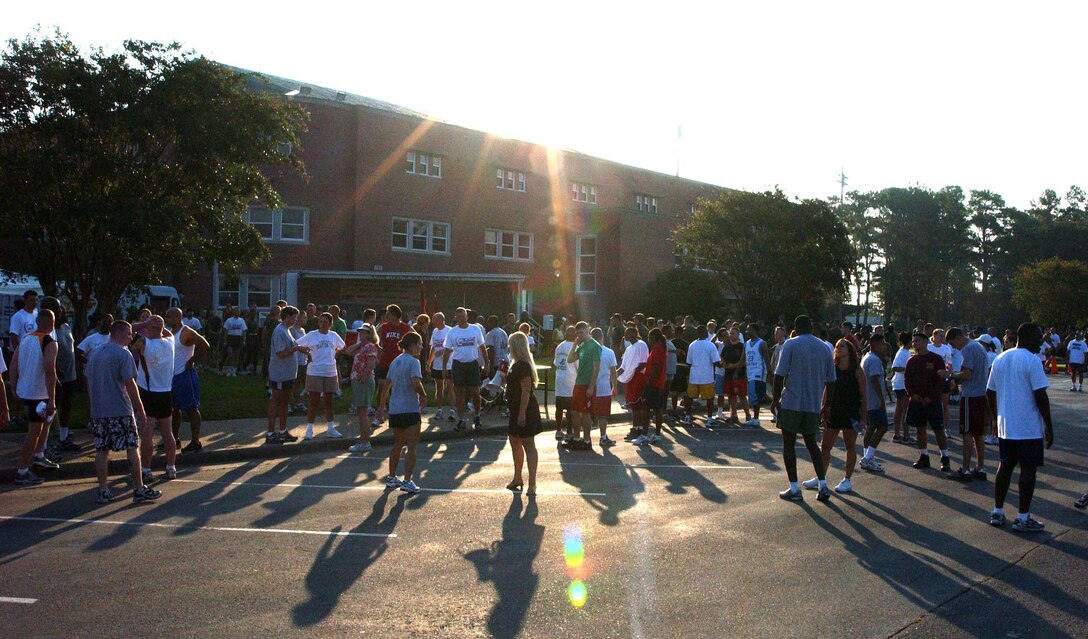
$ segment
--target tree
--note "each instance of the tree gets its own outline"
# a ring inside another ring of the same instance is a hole
[[[703,309],[705,313],[702,317],[726,317],[729,313],[729,305],[720,280],[714,273],[688,266],[681,267],[661,272],[647,286],[643,297],[635,307],[647,314],[657,317],[670,317],[691,313],[695,309]]]
[[[1014,279],[1012,300],[1028,313],[1033,321],[1045,326],[1065,327],[1073,324],[1081,326],[1088,317],[1088,291],[1083,284],[1088,278],[1088,263],[1076,260],[1068,260],[1055,257],[1039,261],[1021,268]]]
[[[1000,248],[1002,238],[1008,235],[1009,221],[1003,196],[987,190],[971,190],[968,206],[968,220],[974,233],[973,264],[978,274],[982,294],[986,295],[994,273],[995,262],[1001,258]]]
[[[855,258],[846,227],[834,214],[827,203],[814,200],[790,202],[781,191],[755,193],[730,191],[720,193],[715,200],[708,201],[673,232],[677,245],[718,276],[726,292],[734,297],[740,310],[762,319],[805,312],[818,317],[829,300],[837,302],[844,298],[848,276],[854,265]]]
[[[947,274],[942,259],[942,245],[933,239],[942,233],[942,206],[932,191],[918,186],[904,188],[890,188],[871,194],[872,200],[880,211],[882,265],[878,273],[878,284],[887,318],[901,323],[910,318],[936,318],[940,310],[940,302]]]
[[[307,116],[300,108],[268,93],[246,90],[247,77],[172,45],[126,40],[118,53],[96,48],[84,54],[59,31],[50,37],[37,33],[20,42],[12,39],[0,57],[0,225],[10,237],[0,255],[0,268],[34,274],[47,294],[64,294],[72,300],[77,330],[81,328],[92,294],[111,305],[127,285],[154,282],[171,273],[190,273],[215,259],[227,274],[268,256],[259,234],[243,217],[247,206],[257,200],[275,208],[280,202],[267,173],[290,168],[304,172],[295,152]]]
[[[852,270],[853,283],[856,293],[856,305],[862,309],[862,324],[868,324],[873,295],[875,288],[877,273],[882,261],[882,255],[880,249],[880,234],[882,230],[871,194],[854,192],[848,194],[848,202],[832,202],[836,213],[847,228],[857,262]]]

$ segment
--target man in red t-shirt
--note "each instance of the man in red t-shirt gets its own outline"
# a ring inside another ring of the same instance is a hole
[[[647,411],[653,410],[655,421],[655,433],[651,436],[649,432],[649,423],[647,418],[641,435],[632,442],[639,445],[646,445],[656,443],[661,440],[661,431],[663,419],[663,411],[666,403],[667,391],[666,387],[667,381],[666,367],[667,353],[667,341],[661,330],[655,327],[649,331],[647,338],[650,352],[645,367],[645,386],[642,392],[642,410]]]
[[[905,387],[909,400],[906,421],[907,427],[916,427],[918,445],[921,450],[919,460],[912,465],[917,469],[925,469],[930,467],[926,429],[927,425],[933,429],[941,454],[941,468],[943,472],[951,472],[942,402],[942,391],[948,375],[943,357],[928,350],[929,341],[923,332],[915,332],[912,342],[915,352],[907,362],[904,375]]]
[[[401,353],[399,345],[400,339],[409,332],[414,332],[413,328],[402,320],[403,312],[397,304],[389,304],[386,309],[384,321],[380,326],[378,332],[379,343],[381,351],[375,373],[378,386],[379,401],[375,418],[371,425],[376,427],[384,421],[385,410],[388,399],[389,380],[387,378],[388,370],[393,361]]]

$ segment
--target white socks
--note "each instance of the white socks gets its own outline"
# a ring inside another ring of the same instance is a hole
[[[797,482],[790,482],[790,490],[794,492],[798,491],[799,489],[799,483]]]
[[[58,436],[61,441],[67,440],[69,437],[69,428],[65,427],[58,427]]]

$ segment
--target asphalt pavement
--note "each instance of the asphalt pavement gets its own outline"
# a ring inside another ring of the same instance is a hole
[[[541,460],[536,498],[507,492],[513,469],[509,445],[499,436],[421,444],[417,496],[384,487],[386,446],[361,456],[334,451],[185,469],[175,481],[158,483],[165,496],[154,504],[132,505],[125,479],[114,480],[121,501],[97,506],[93,481],[61,481],[0,493],[0,610],[8,636],[333,637],[1088,637],[1088,515],[1070,504],[1088,485],[1085,395],[1052,390],[1058,438],[1041,473],[1032,514],[1046,522],[1046,532],[1027,536],[986,524],[992,501],[992,482],[955,483],[936,470],[911,469],[916,449],[886,441],[880,452],[887,474],[856,473],[855,492],[820,504],[810,491],[801,505],[776,498],[785,485],[780,440],[773,428],[669,429],[661,447],[640,448],[621,442],[611,449],[573,453],[557,448],[550,432],[537,437]],[[841,444],[828,475],[833,486],[843,474]],[[812,473],[803,449],[798,452],[802,477]],[[1006,511],[1016,513],[1015,485]],[[992,478],[996,448],[990,447]]]

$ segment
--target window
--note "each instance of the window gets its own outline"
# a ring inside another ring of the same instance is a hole
[[[577,265],[578,271],[577,275],[576,288],[577,293],[596,293],[596,278],[597,274],[596,263],[596,236],[579,236],[577,240]]]
[[[572,185],[572,200],[592,204],[597,204],[598,200],[597,195],[597,186],[584,183],[573,182]]]
[[[412,174],[441,178],[442,157],[440,156],[418,151],[407,151],[407,157],[406,172]]]
[[[533,233],[506,231],[494,229],[485,229],[485,249],[484,254],[485,258],[521,261],[533,261]]]
[[[230,305],[236,307],[240,305],[240,300],[241,282],[239,277],[230,277],[221,274],[218,276],[217,297],[217,302],[218,306],[223,307]]]
[[[274,210],[261,206],[249,206],[247,214],[247,220],[261,235],[266,242],[288,242],[303,243],[308,242],[308,225],[309,209],[302,207],[285,207],[281,209]]]
[[[498,189],[511,190],[522,192],[526,192],[526,180],[524,172],[520,172],[510,169],[498,168],[496,175]]]
[[[449,254],[449,239],[450,227],[449,223],[401,218],[394,218],[392,228],[392,246],[394,250]]]
[[[273,301],[272,292],[272,278],[268,276],[244,276],[247,295],[246,306],[254,304],[259,308],[267,308],[271,307]]]
[[[267,275],[246,275],[228,276],[218,272],[218,264],[214,264],[215,282],[214,298],[218,307],[222,308],[228,305],[245,309],[251,304],[255,305],[260,309],[268,309],[279,296],[280,290],[280,277]]]
[[[636,203],[637,209],[641,212],[658,213],[658,206],[657,197],[645,194],[636,194]]]

